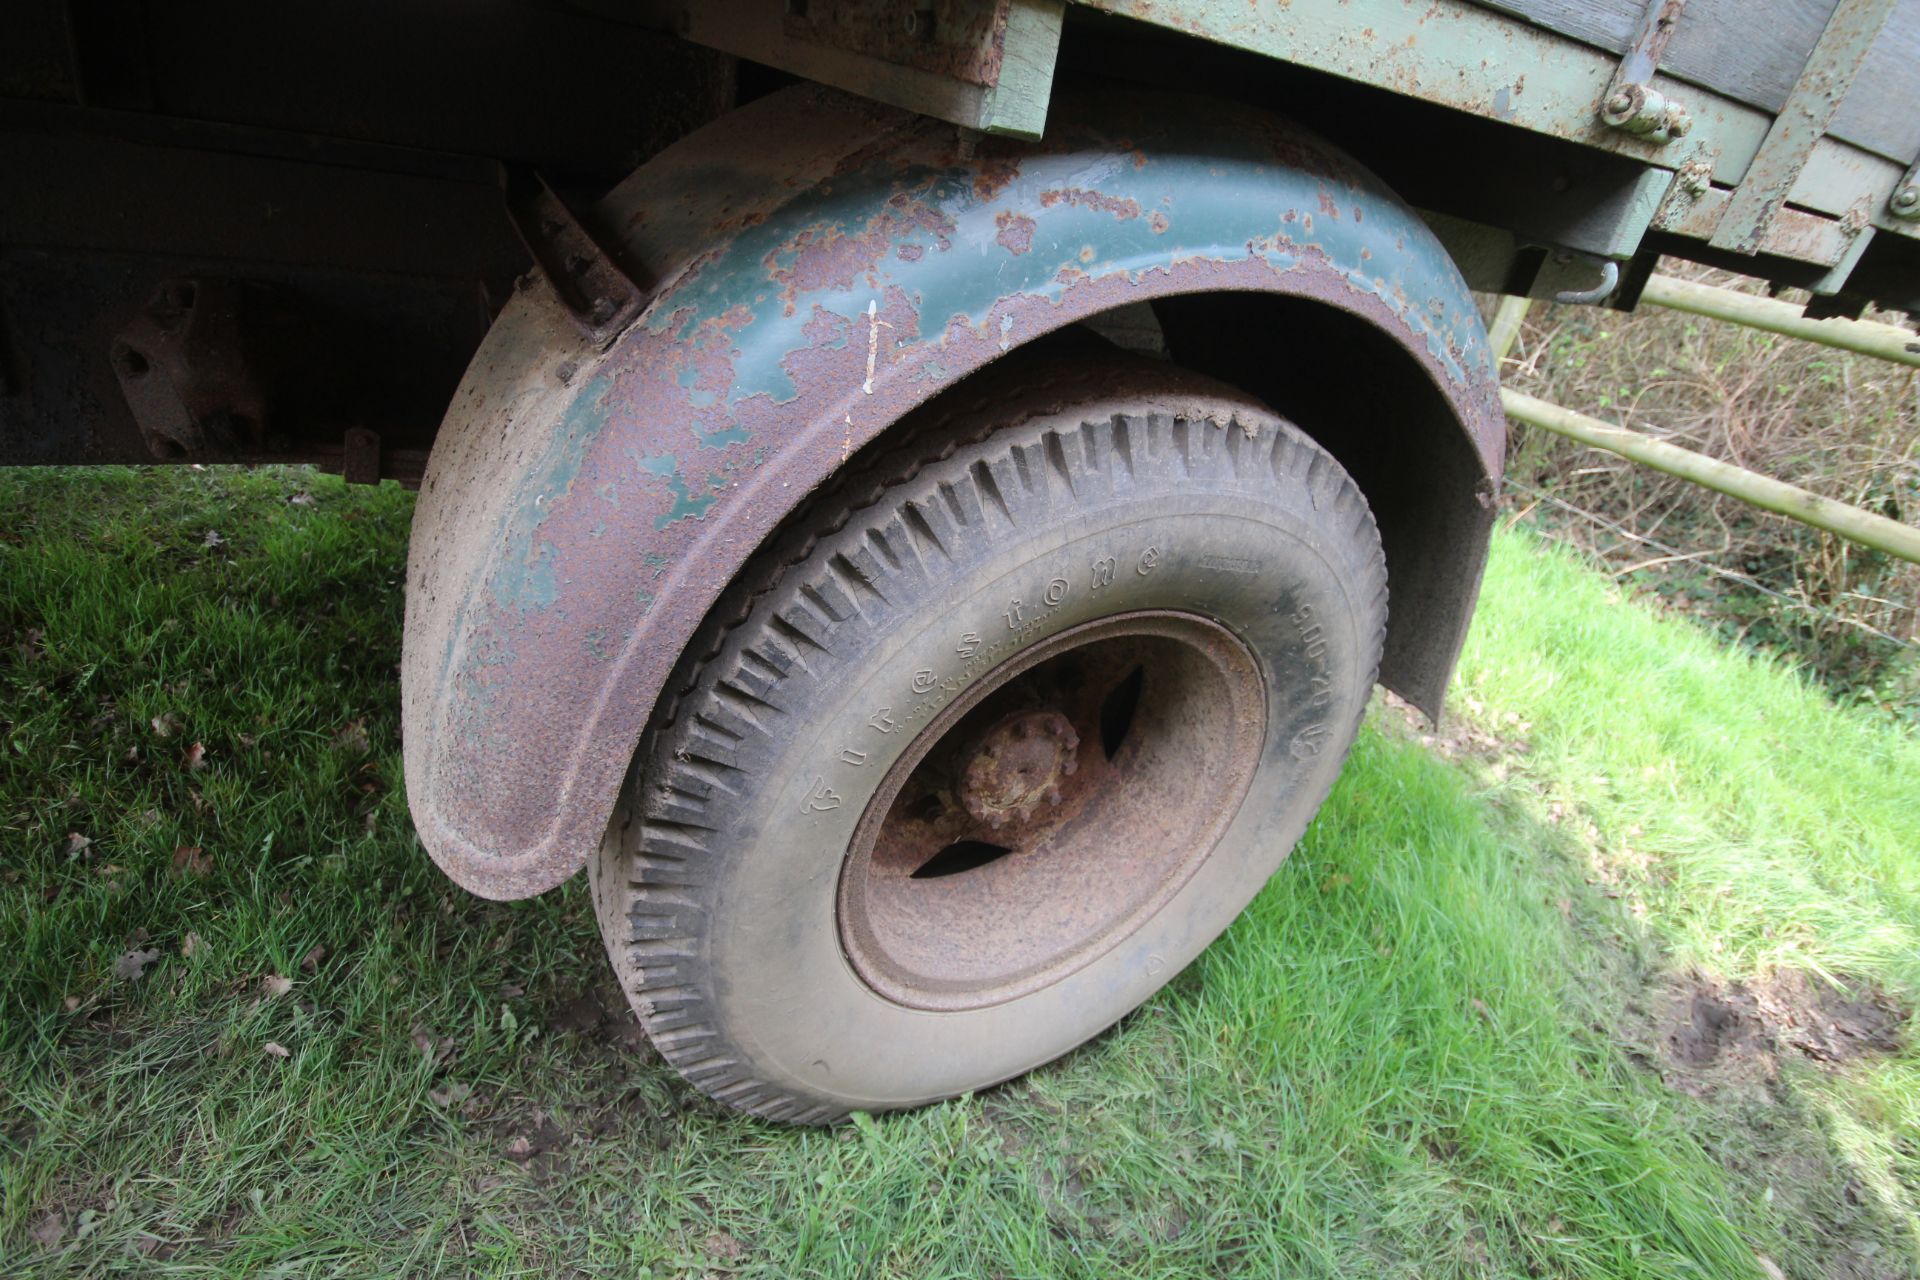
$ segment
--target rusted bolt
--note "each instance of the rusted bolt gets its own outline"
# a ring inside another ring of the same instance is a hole
[[[1605,124],[1642,137],[1653,143],[1666,143],[1687,133],[1691,127],[1691,120],[1685,108],[1645,85],[1635,83],[1622,86],[1609,95],[1600,106],[1598,114]]]

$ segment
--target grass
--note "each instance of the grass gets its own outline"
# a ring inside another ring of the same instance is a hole
[[[1520,529],[1502,532],[1445,734],[1378,707],[1334,796],[1291,861],[1218,945],[1120,1028],[1044,1070],[976,1098],[823,1133],[772,1128],[709,1105],[647,1052],[611,991],[582,884],[522,904],[484,904],[448,886],[417,847],[400,788],[396,675],[408,497],[295,471],[185,472],[0,472],[0,997],[0,1274],[10,1275],[1215,1276],[1909,1276],[1920,1274],[1920,1055],[1894,1042],[1820,1059],[1788,1044],[1829,975],[1893,1022],[1920,996],[1920,743],[1882,716],[1835,707],[1785,668],[1729,652],[1691,624],[1618,599],[1610,581]],[[1675,1058],[1690,1016],[1758,999],[1749,1037],[1705,1063]]]

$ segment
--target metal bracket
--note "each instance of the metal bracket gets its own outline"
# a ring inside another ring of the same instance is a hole
[[[345,432],[343,440],[341,473],[348,484],[379,484],[382,470],[382,443],[379,433],[364,427],[352,427]]]
[[[1661,145],[1685,135],[1691,128],[1691,117],[1681,105],[1652,89],[1652,80],[1678,22],[1686,0],[1649,0],[1631,43],[1626,49],[1597,112],[1604,124]]]
[[[1609,259],[1600,259],[1590,255],[1561,249],[1554,256],[1557,263],[1568,265],[1576,261],[1596,267],[1600,273],[1600,279],[1593,287],[1581,290],[1563,290],[1555,293],[1554,300],[1559,303],[1577,305],[1597,304],[1611,296],[1619,284],[1620,270],[1619,263]]]
[[[510,221],[538,268],[579,328],[602,350],[642,312],[647,295],[623,270],[540,175],[530,170],[509,172],[506,203]]]
[[[162,282],[140,313],[114,336],[110,362],[137,427],[153,456],[165,460],[224,459],[263,448],[268,414],[268,381],[248,339],[258,330],[266,305],[256,291],[224,278],[173,278]]]
[[[1920,219],[1920,160],[1916,160],[1896,185],[1888,201],[1889,209],[1894,217],[1910,220]]]

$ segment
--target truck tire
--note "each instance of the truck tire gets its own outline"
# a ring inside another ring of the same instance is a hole
[[[1386,623],[1386,573],[1371,511],[1342,467],[1299,430],[1244,393],[1145,358],[1105,355],[1015,361],[904,422],[895,446],[843,475],[803,507],[732,586],[691,646],[639,749],[592,874],[598,913],[621,982],[661,1054],[720,1102],[766,1117],[810,1124],[931,1102],[1000,1082],[1065,1053],[1134,1009],[1212,942],[1280,865],[1327,794],[1355,734],[1376,674]]]

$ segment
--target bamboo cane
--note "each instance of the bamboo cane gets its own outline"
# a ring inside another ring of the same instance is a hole
[[[1640,296],[1642,302],[1747,326],[1920,368],[1920,336],[1891,324],[1840,319],[1808,320],[1797,306],[1769,298],[1746,294],[1657,274],[1650,278]]]
[[[1502,362],[1506,359],[1519,335],[1531,305],[1531,299],[1522,295],[1505,295],[1501,299],[1490,330],[1489,337],[1497,363]]]
[[[1920,528],[1916,528],[1613,424],[1608,423],[1510,389],[1501,390],[1505,412],[1514,419],[1615,454],[1832,533],[1849,540],[1910,562],[1920,563]]]

